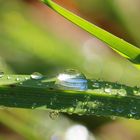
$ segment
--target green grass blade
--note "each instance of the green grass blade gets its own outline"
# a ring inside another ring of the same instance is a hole
[[[140,64],[140,49],[131,44],[127,42],[122,39],[119,38],[104,30],[89,22],[76,15],[69,11],[63,8],[51,0],[41,0],[47,5],[58,13],[62,15],[64,17],[80,27],[81,28],[93,35],[110,46],[110,47],[118,52],[120,52],[120,54],[123,54],[123,58],[125,56],[129,59],[134,63]]]
[[[51,109],[55,110],[59,112],[64,112],[68,113],[73,114],[73,113],[81,115],[83,114],[90,115],[113,116],[117,116],[131,118],[140,119],[140,112],[139,108],[140,104],[140,93],[139,88],[130,87],[114,83],[102,81],[94,81],[99,84],[99,88],[92,86],[93,82],[89,80],[88,85],[88,90],[84,91],[68,91],[58,90],[55,86],[55,78],[50,79],[45,77],[40,80],[35,80],[30,78],[30,75],[9,75],[10,79],[7,79],[8,75],[4,75],[0,80],[0,106],[13,107],[23,108],[36,109]]]

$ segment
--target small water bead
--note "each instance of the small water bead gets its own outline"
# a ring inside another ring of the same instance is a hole
[[[130,114],[134,115],[137,114],[136,110],[132,110],[134,109],[130,110]]]
[[[10,80],[12,78],[9,76],[7,76],[7,79]]]
[[[111,88],[106,88],[103,90],[107,93],[111,93]]]
[[[67,109],[67,113],[71,115],[73,113],[74,113],[75,108],[73,107],[71,107]]]
[[[4,72],[0,72],[0,77],[1,79],[4,75]]]
[[[34,109],[35,109],[35,108],[37,105],[37,103],[33,103],[31,108]]]
[[[94,83],[93,83],[92,87],[97,88],[99,88],[100,84],[96,82]]]
[[[127,94],[126,90],[122,88],[118,90],[118,94],[122,96],[126,96]]]
[[[125,110],[122,108],[118,108],[115,110],[119,113],[121,113]]]
[[[20,78],[16,78],[16,81],[20,81]]]
[[[29,77],[25,77],[25,80],[29,80],[30,78]]]
[[[60,73],[58,76],[55,85],[56,83],[56,87],[64,90],[78,90],[80,91],[87,90],[88,86],[87,84],[87,80],[85,76],[81,73],[76,70],[72,69],[67,69],[69,70],[65,70],[64,73]]]
[[[130,114],[134,115],[137,114],[137,109],[138,108],[134,107],[130,110]]]
[[[118,118],[115,116],[111,116],[112,121],[113,120],[116,120]]]
[[[57,111],[50,111],[49,113],[49,117],[53,120],[57,119],[59,116],[59,112]]]
[[[42,74],[38,72],[35,72],[31,74],[31,78],[35,80],[39,80],[43,78],[43,75]]]

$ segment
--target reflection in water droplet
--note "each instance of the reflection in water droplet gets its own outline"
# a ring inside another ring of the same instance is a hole
[[[57,111],[50,111],[49,113],[49,117],[53,120],[57,119],[59,116],[59,112]]]
[[[60,73],[58,76],[55,85],[56,83],[56,87],[64,90],[78,90],[82,91],[83,90],[87,90],[87,80],[85,76],[81,73],[76,70],[70,69],[66,70],[65,69],[64,73]]]
[[[35,72],[31,74],[31,78],[37,80],[39,80],[43,78],[43,75],[42,74],[38,72]]]
[[[0,72],[0,77],[1,79],[4,75],[4,72]]]

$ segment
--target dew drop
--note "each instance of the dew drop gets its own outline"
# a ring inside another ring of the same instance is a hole
[[[134,115],[137,114],[136,110],[135,109],[131,109],[130,112],[130,114]]]
[[[9,80],[12,78],[9,76],[6,78]]]
[[[52,120],[56,120],[59,116],[59,112],[57,111],[51,111],[49,112],[49,116]]]
[[[15,108],[17,105],[16,101],[14,104]]]
[[[21,82],[18,84],[22,85],[24,83]]]
[[[112,121],[113,120],[116,120],[118,118],[115,116],[111,116]]]
[[[110,93],[111,91],[111,89],[110,88],[106,88],[103,90],[107,93]]]
[[[122,88],[118,90],[118,94],[122,96],[126,96],[127,94],[126,90]]]
[[[128,113],[128,117],[131,118],[134,116],[130,113],[129,115]]]
[[[55,84],[57,88],[64,90],[78,90],[80,91],[87,90],[88,86],[87,85],[87,80],[85,76],[81,73],[76,70],[72,69],[68,69],[66,70],[62,73],[60,73],[57,77],[56,83]]]
[[[19,81],[20,79],[21,78],[16,78],[16,81]]]
[[[99,88],[100,84],[96,82],[94,83],[93,83],[92,87],[97,88]]]
[[[29,78],[27,77],[25,77],[25,80],[29,80]]]
[[[71,107],[67,109],[67,113],[70,114],[72,114],[74,111],[74,107]]]
[[[37,104],[35,103],[33,103],[31,108],[34,109],[35,109],[35,108]]]
[[[0,72],[0,77],[1,79],[4,75],[4,72]]]
[[[43,78],[43,75],[42,74],[38,72],[35,72],[31,74],[31,78],[35,80],[39,80]]]
[[[119,113],[121,113],[125,110],[122,108],[118,108],[115,110]]]

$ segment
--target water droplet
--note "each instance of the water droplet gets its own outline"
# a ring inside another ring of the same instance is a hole
[[[33,103],[31,108],[34,109],[35,109],[35,108],[37,104],[35,103]]]
[[[134,107],[134,108],[130,110],[130,114],[134,115],[137,114],[136,107]]]
[[[87,85],[87,80],[85,76],[81,73],[76,70],[70,69],[67,70],[63,72],[65,73],[60,73],[57,78],[56,83],[55,83],[57,88],[59,88],[63,90],[78,90],[82,91],[83,90],[87,90],[88,86]]]
[[[43,75],[42,74],[38,72],[35,72],[31,74],[31,78],[37,80],[39,80],[43,78]]]
[[[122,88],[118,90],[118,94],[122,96],[126,96],[127,94],[126,90]]]
[[[57,119],[59,116],[59,112],[57,111],[50,111],[49,113],[49,117],[53,120]]]
[[[20,79],[21,78],[16,78],[16,81],[19,81]]]
[[[110,88],[106,88],[103,90],[107,93],[110,93],[111,91],[111,89]]]
[[[12,78],[9,76],[6,78],[9,80]]]
[[[115,116],[111,116],[112,121],[113,120],[116,120],[118,118]]]
[[[71,107],[67,109],[67,113],[70,114],[72,114],[74,111],[74,107]]]
[[[43,83],[38,83],[38,86],[41,86],[42,84]]]
[[[96,82],[95,83],[94,82],[92,86],[95,88],[99,88],[100,84]]]
[[[25,77],[25,80],[29,80],[29,77]]]
[[[118,108],[115,110],[119,113],[121,113],[125,110],[122,108]]]
[[[0,72],[0,77],[1,79],[4,75],[4,72]]]
[[[134,116],[130,113],[129,115],[128,113],[128,117],[131,118]]]
[[[21,82],[18,84],[22,85],[24,83]]]

